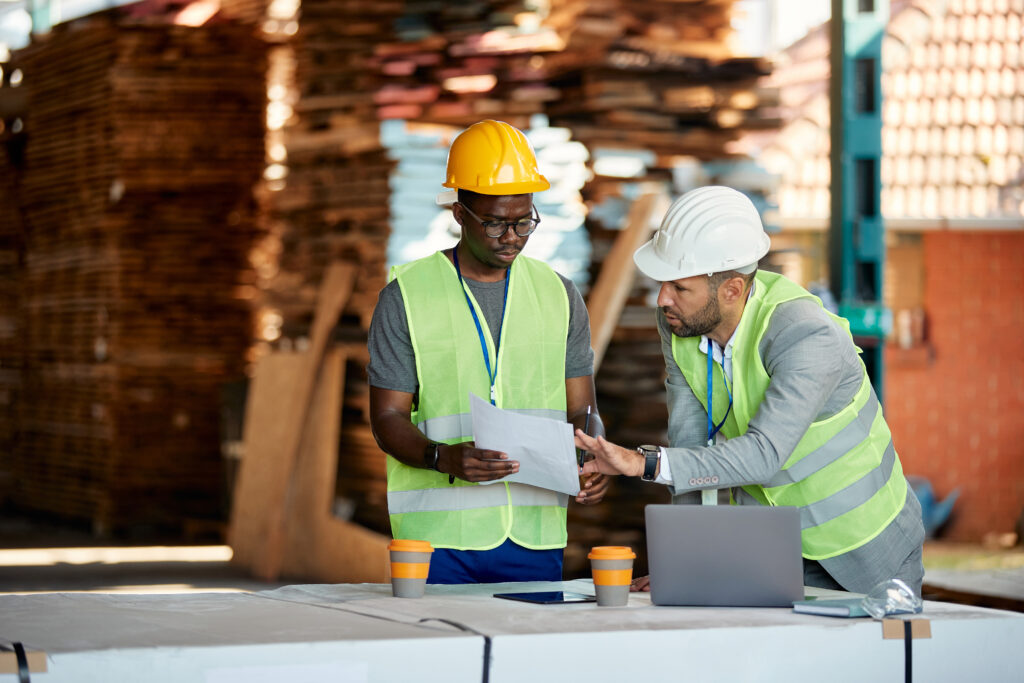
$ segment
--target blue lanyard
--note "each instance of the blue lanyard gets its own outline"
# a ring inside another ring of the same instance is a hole
[[[477,330],[490,383],[490,403],[496,406],[496,395],[495,384],[497,375],[498,353],[508,294],[511,266],[506,270],[502,313],[498,333],[498,338],[495,342],[495,352],[496,356],[493,373],[491,367],[488,350],[480,321],[471,300],[462,276],[458,258],[457,245],[453,249],[453,260],[466,301],[473,318]]]
[[[713,386],[713,368],[714,364],[713,355],[713,341],[708,337],[707,342],[707,410],[708,415],[707,430],[707,445],[710,446],[714,444],[714,437],[720,431],[730,412],[733,402],[728,380],[724,376],[724,356],[723,359],[723,378],[729,399],[727,410],[722,420],[717,426],[714,424],[712,408]]]

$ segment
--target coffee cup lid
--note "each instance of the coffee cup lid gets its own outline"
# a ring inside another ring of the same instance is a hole
[[[389,543],[388,550],[410,552],[434,552],[431,544],[427,541],[407,539],[394,539]]]
[[[588,555],[588,559],[635,559],[636,555],[629,546],[595,546]]]

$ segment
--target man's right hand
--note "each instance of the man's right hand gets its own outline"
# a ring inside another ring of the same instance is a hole
[[[591,437],[579,429],[575,430],[575,447],[594,455],[594,458],[585,462],[581,471],[585,474],[598,473],[615,475],[620,474],[628,476],[641,476],[644,470],[644,457],[634,450],[627,449],[608,441],[603,436]]]
[[[520,462],[509,459],[507,454],[503,452],[476,448],[473,442],[465,442],[460,444],[444,445],[439,446],[439,469],[460,479],[472,482],[480,482],[497,480],[518,472]]]

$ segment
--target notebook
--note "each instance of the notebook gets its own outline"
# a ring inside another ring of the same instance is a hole
[[[645,509],[647,549],[652,603],[659,605],[731,606],[765,606],[792,607],[793,602],[804,598],[799,513],[796,507],[779,507],[712,505],[647,505]]]
[[[863,597],[855,597],[855,598],[811,599],[793,602],[793,612],[848,618],[866,617],[871,615],[863,608]]]

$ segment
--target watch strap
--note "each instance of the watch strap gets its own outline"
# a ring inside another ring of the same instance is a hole
[[[642,479],[646,481],[654,481],[656,477],[661,454],[660,447],[648,445],[643,445],[637,449],[644,457],[644,467]]]

